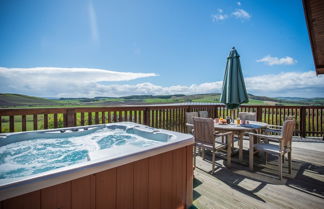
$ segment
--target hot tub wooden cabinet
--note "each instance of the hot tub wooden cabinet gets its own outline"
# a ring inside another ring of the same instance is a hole
[[[11,188],[0,194],[4,194],[11,198],[1,198],[0,209],[107,209],[111,208],[126,209],[159,209],[186,208],[190,207],[192,203],[193,181],[193,139],[187,139],[185,143],[179,142],[172,146],[161,148],[157,148],[139,155],[135,154],[122,159],[116,160],[112,163],[106,162],[100,163],[77,171],[69,172],[49,178],[38,180]]]

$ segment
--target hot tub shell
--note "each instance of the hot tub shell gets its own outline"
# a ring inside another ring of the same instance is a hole
[[[79,209],[88,208],[185,208],[190,206],[192,202],[193,158],[193,145],[194,141],[191,135],[168,131],[160,129],[153,129],[149,127],[133,123],[123,122],[124,123],[106,124],[107,126],[114,125],[135,126],[145,131],[159,133],[166,133],[174,136],[177,140],[172,140],[164,145],[147,150],[107,159],[103,157],[81,164],[77,164],[58,169],[14,182],[0,185],[0,208],[75,208]],[[38,132],[43,132],[67,130],[76,130],[84,127],[69,128],[41,131]],[[88,126],[84,128],[90,128],[96,126]]]

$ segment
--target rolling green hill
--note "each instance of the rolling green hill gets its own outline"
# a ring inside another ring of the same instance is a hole
[[[121,97],[105,97],[83,98],[69,98],[51,99],[47,99],[17,94],[0,94],[0,108],[17,108],[40,107],[59,107],[92,106],[123,105],[156,104],[179,103],[189,102],[204,103],[219,103],[220,94],[207,94],[185,95],[180,94],[176,95],[137,95]],[[315,98],[311,99],[301,98],[273,98],[262,96],[257,96],[249,94],[250,105],[324,105],[324,98]]]
[[[54,100],[44,99],[44,98],[28,96],[19,94],[0,94],[0,106],[3,107],[22,106],[30,106],[49,105],[53,105],[58,104],[58,102]]]

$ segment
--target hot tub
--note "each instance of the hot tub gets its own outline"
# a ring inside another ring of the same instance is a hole
[[[27,205],[31,208],[178,208],[190,206],[192,201],[192,149],[193,139],[191,135],[154,128],[129,122],[98,125],[6,134],[0,135],[0,199],[2,208],[19,208]]]

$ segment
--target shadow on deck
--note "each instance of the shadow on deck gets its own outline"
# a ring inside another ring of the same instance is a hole
[[[324,147],[322,143],[323,151],[309,150],[306,143],[305,148],[295,148],[293,154],[292,171],[291,175],[287,173],[287,160],[284,164],[283,169],[283,174],[284,178],[280,181],[277,177],[277,158],[269,156],[267,166],[261,157],[256,158],[254,172],[250,172],[248,168],[248,152],[244,151],[244,159],[243,163],[238,163],[238,159],[234,156],[232,167],[228,168],[224,166],[225,161],[218,158],[216,170],[211,175],[211,168],[210,157],[207,153],[205,161],[197,156],[197,168],[195,169],[194,192],[194,208],[268,208],[323,208],[324,200],[324,164],[323,160],[324,152]]]

